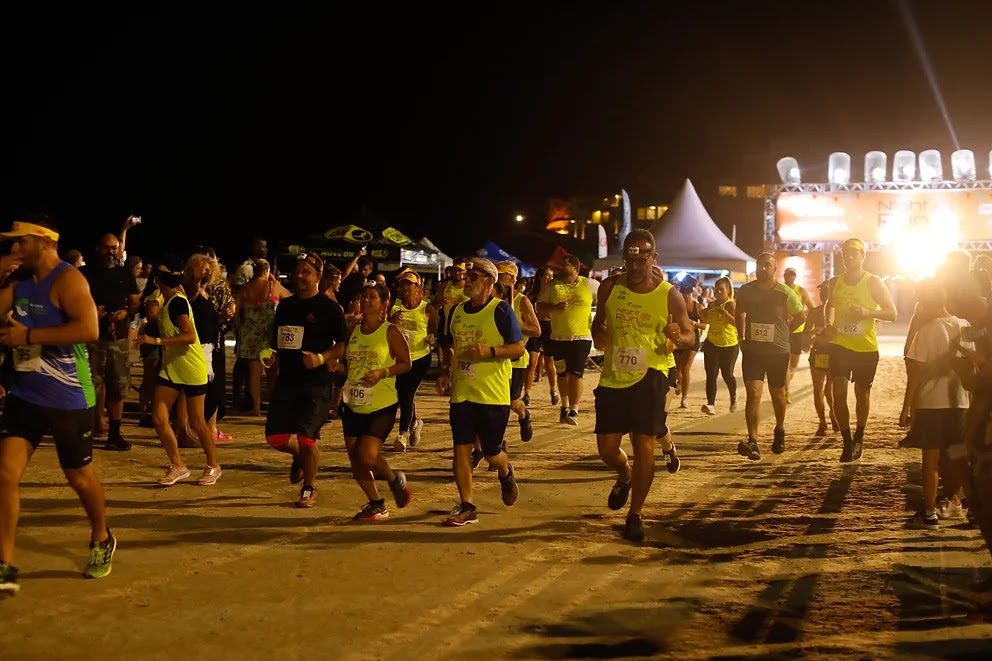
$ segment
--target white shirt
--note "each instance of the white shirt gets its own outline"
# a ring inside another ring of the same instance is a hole
[[[961,329],[970,326],[967,321],[951,316],[931,320],[921,327],[911,343],[907,356],[911,359],[928,365],[929,370],[927,376],[917,392],[916,407],[922,409],[941,409],[968,408],[970,404],[969,394],[962,386],[959,378],[948,360],[955,339],[961,337]],[[974,349],[973,343],[961,341],[959,346]]]

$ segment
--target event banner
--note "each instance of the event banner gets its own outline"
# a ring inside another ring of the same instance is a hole
[[[866,241],[884,244],[895,242],[906,233],[953,237],[955,241],[992,240],[992,190],[932,190],[916,191],[891,191],[802,193],[787,192],[780,194],[776,203],[776,228],[779,241],[841,241],[854,236]]]

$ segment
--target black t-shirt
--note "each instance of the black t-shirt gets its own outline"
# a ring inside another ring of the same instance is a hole
[[[179,329],[179,319],[183,316],[190,316],[190,308],[187,299],[175,297],[168,305],[168,312],[170,320],[175,327]]]
[[[107,315],[99,320],[100,341],[127,338],[131,314],[127,315],[124,319],[114,322],[111,329],[110,315],[116,311],[128,309],[128,296],[141,294],[134,276],[123,266],[105,268],[98,265],[87,265],[79,270],[88,281],[95,304],[105,308]]]
[[[316,353],[325,351],[345,339],[346,329],[345,321],[341,306],[319,293],[309,298],[302,299],[295,295],[282,300],[278,305],[275,316],[273,346],[277,347],[279,359],[279,386],[321,386],[330,384],[330,375],[325,368],[308,369],[303,365],[302,350]],[[302,327],[302,338],[300,338],[298,327]],[[301,348],[289,348],[297,344]],[[281,344],[286,348],[278,348]]]
[[[208,344],[217,345],[219,337],[219,318],[214,305],[210,300],[201,296],[197,296],[191,303],[194,323],[198,338],[201,344]]]

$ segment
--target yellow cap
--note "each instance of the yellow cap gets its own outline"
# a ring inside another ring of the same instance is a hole
[[[865,247],[863,242],[859,239],[855,238],[852,238],[847,240],[843,243],[842,250],[847,250],[845,249],[851,248],[862,251],[864,251]]]
[[[57,242],[59,239],[59,233],[43,226],[28,222],[22,221],[14,221],[12,225],[12,231],[0,233],[0,237],[5,238],[18,238],[29,235],[34,236],[45,237]]]
[[[422,278],[415,272],[411,270],[405,270],[394,279],[397,284],[405,281],[417,285],[422,285]]]
[[[496,267],[498,273],[507,273],[512,275],[515,280],[518,276],[519,271],[516,263],[509,260],[497,262]]]

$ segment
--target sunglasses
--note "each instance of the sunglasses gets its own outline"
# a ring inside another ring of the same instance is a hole
[[[470,280],[474,281],[484,277],[488,277],[488,275],[479,271],[469,271],[466,276]]]

